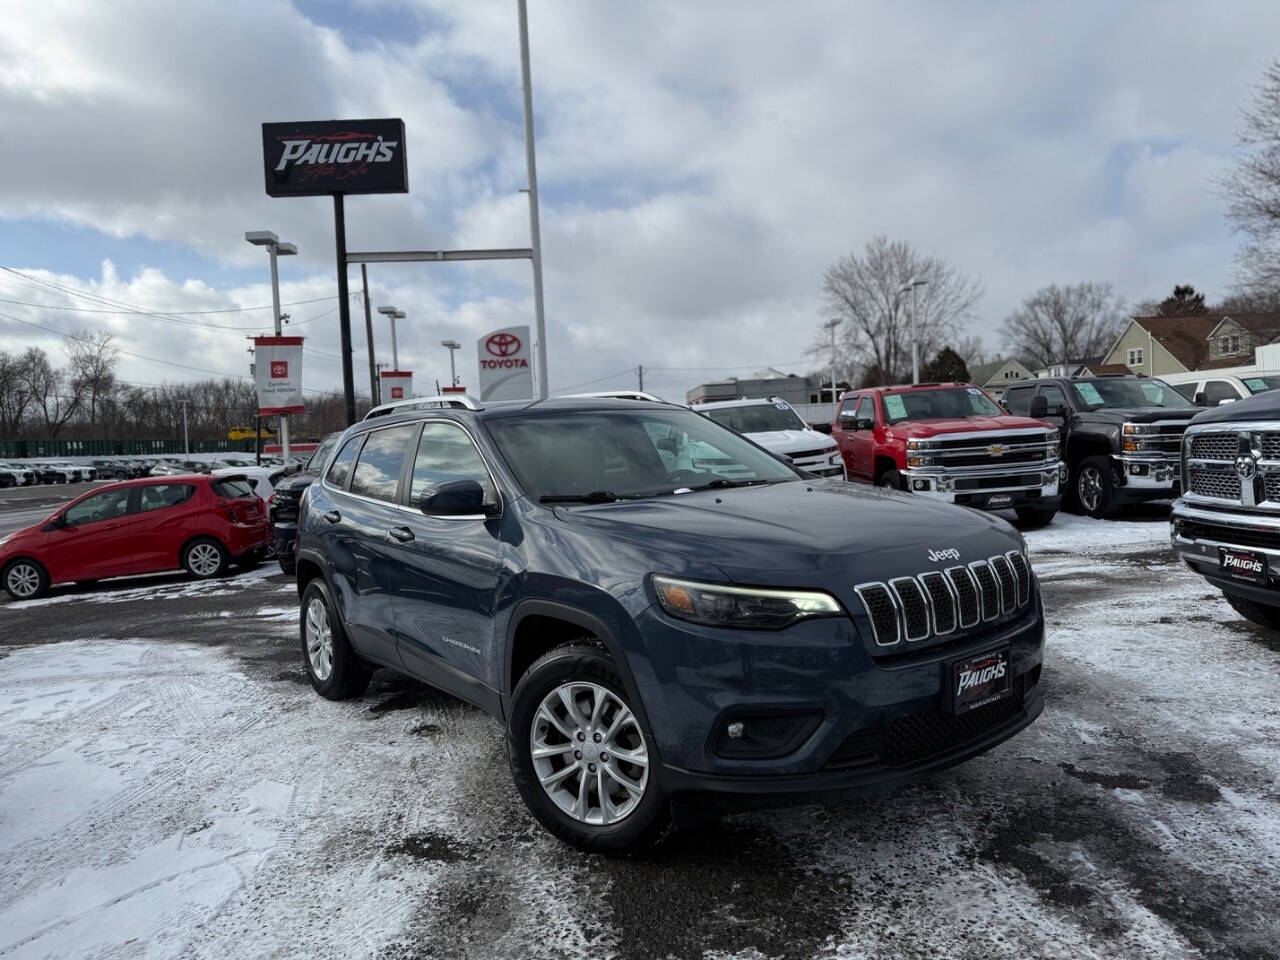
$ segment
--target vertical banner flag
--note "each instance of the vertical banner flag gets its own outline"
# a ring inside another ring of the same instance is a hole
[[[272,416],[304,412],[305,408],[303,401],[302,378],[303,337],[254,337],[255,361],[255,377],[260,416]]]
[[[413,398],[413,391],[412,372],[399,370],[382,370],[380,376],[383,403]]]
[[[479,388],[481,401],[533,399],[532,369],[530,362],[530,329],[528,325],[498,330],[480,338],[477,345],[477,353],[479,360]]]

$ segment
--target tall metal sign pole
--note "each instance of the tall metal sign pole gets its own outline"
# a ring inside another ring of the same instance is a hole
[[[350,309],[347,269],[344,204],[344,196],[340,193],[334,193],[335,240],[340,324],[340,348],[346,421],[349,426],[356,421],[356,413],[351,346]]]
[[[538,399],[546,399],[548,395],[548,381],[541,252],[532,100],[531,79],[526,0],[518,0],[519,38],[520,42],[526,155],[535,312],[535,338],[536,394]]]
[[[362,263],[361,267],[364,309],[367,341],[367,348],[371,395],[371,403],[376,406],[381,402],[378,386],[371,311],[367,274],[367,265]]]

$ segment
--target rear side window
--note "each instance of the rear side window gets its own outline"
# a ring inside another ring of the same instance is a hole
[[[166,508],[184,503],[192,498],[196,489],[194,485],[186,484],[160,484],[143,487],[140,494],[139,511],[144,512]]]
[[[246,479],[242,478],[218,479],[212,484],[213,492],[219,496],[231,499],[247,498],[255,496],[253,485]]]
[[[493,502],[495,498],[491,480],[484,462],[474,444],[464,430],[451,424],[437,422],[424,424],[416,455],[411,482],[410,505],[421,509],[423,499],[434,494],[441,484],[461,480],[474,480],[483,488],[486,502]]]
[[[354,436],[348,440],[334,458],[327,472],[326,479],[332,485],[341,488],[345,487],[354,460],[364,436]]]
[[[1006,391],[1004,403],[1006,408],[1010,413],[1018,415],[1029,415],[1031,402],[1034,391],[1034,387],[1011,387]]]
[[[352,474],[350,492],[389,502],[395,502],[398,489],[399,479],[409,444],[416,429],[415,425],[406,425],[375,431],[370,433],[360,453]]]

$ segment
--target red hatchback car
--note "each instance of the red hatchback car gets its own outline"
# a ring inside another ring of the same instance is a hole
[[[255,562],[272,538],[264,505],[245,477],[193,475],[121,481],[80,496],[40,523],[0,539],[0,578],[6,591],[17,601],[40,597],[55,583],[95,581],[103,578],[183,569],[203,580],[221,574],[229,564]]]

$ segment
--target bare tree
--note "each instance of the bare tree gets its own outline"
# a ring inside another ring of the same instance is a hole
[[[843,360],[840,365],[854,374],[850,381],[891,383],[911,380],[911,293],[902,289],[910,280],[926,281],[916,289],[917,316],[915,322],[921,364],[956,333],[961,322],[969,318],[982,293],[982,285],[935,257],[922,254],[909,244],[878,235],[868,243],[860,256],[854,252],[843,257],[827,270],[823,282],[828,320],[838,320],[837,349]],[[829,356],[829,340],[825,330],[812,345],[816,356]]]
[[[30,401],[30,391],[24,372],[23,358],[0,351],[0,438],[13,438],[19,436]]]
[[[1123,300],[1115,295],[1110,283],[1084,283],[1062,286],[1052,285],[1042,288],[1031,295],[1001,324],[1006,348],[1028,366],[1033,369],[1098,355],[1109,349],[1119,335],[1126,321],[1123,309]]]
[[[89,425],[96,426],[98,422],[98,412],[101,400],[111,394],[115,385],[115,367],[119,354],[113,344],[113,336],[106,332],[83,332],[66,340],[70,366],[69,375],[78,383],[87,402]]]
[[[1229,204],[1227,214],[1228,221],[1248,239],[1238,259],[1238,279],[1239,293],[1280,290],[1280,59],[1268,66],[1250,104],[1243,112],[1243,128],[1237,140],[1243,153],[1236,166],[1221,182]]]
[[[22,375],[30,396],[30,403],[41,418],[48,438],[54,440],[80,409],[82,398],[82,385],[73,377],[68,377],[64,371],[54,369],[45,351],[30,347],[22,357]]]

